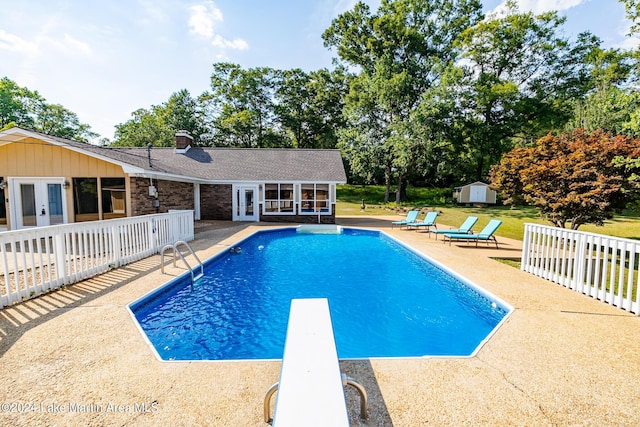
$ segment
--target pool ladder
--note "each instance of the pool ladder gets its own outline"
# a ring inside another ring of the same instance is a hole
[[[202,262],[192,248],[187,242],[180,240],[181,241],[176,241],[173,245],[169,244],[164,246],[161,252],[161,271],[164,275],[164,254],[166,250],[171,249],[173,250],[173,266],[176,267],[176,253],[178,254],[185,264],[190,272],[191,276],[192,284],[203,276],[204,271]],[[194,271],[187,261],[184,256],[178,248],[180,245],[184,245],[196,259],[200,268],[200,273],[194,276]]]
[[[356,389],[360,396],[360,414],[363,421],[368,419],[367,409],[368,407],[368,396],[364,387],[355,380],[344,373],[341,373],[341,378],[343,386],[351,385]],[[271,397],[278,391],[279,385],[278,381],[267,390],[264,402],[264,419],[265,423],[272,423],[273,419],[271,416]]]

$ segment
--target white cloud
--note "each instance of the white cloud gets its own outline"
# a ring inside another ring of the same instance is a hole
[[[37,54],[39,50],[37,44],[26,40],[20,37],[0,29],[0,49],[21,53],[28,55],[33,55]]]
[[[66,33],[64,35],[63,42],[59,45],[66,50],[64,51],[70,52],[68,51],[79,53],[87,56],[91,55],[92,51],[91,47],[88,44],[77,39]]]
[[[92,50],[88,44],[77,39],[66,33],[59,35],[35,34],[32,40],[26,40],[20,37],[0,29],[0,50],[7,50],[21,55],[27,58],[35,59],[37,57],[52,51],[56,51],[63,54],[68,57],[71,56],[91,56]]]
[[[146,25],[152,25],[160,23],[166,23],[169,19],[167,11],[172,9],[164,2],[156,0],[138,0],[138,5],[143,13],[137,18],[139,23]]]
[[[209,41],[212,45],[223,49],[246,50],[249,46],[245,40],[238,38],[231,40],[225,38],[216,32],[216,24],[223,22],[223,16],[221,10],[215,6],[214,2],[208,1],[203,4],[191,6],[189,9],[190,15],[188,24],[192,33]]]
[[[333,7],[332,16],[336,17],[345,12],[353,9],[357,2],[362,2],[367,4],[372,12],[376,11],[380,5],[380,0],[332,0],[336,2]]]
[[[539,14],[550,11],[563,11],[587,2],[589,0],[516,0],[520,12],[532,12],[535,14]],[[506,12],[506,0],[505,0],[494,9],[491,13],[495,13],[500,14]]]
[[[223,20],[221,11],[212,4],[214,3],[209,3],[205,5],[196,5],[189,8],[190,13],[189,24],[192,33],[208,39],[214,36],[214,24]]]
[[[636,34],[629,35],[631,28],[632,23],[629,19],[624,18],[618,26],[616,33],[617,37],[620,41],[612,46],[612,47],[624,50],[633,50],[637,49],[640,45],[640,35]]]
[[[621,42],[614,46],[614,47],[619,49],[632,51],[637,49],[640,45],[640,38],[637,37],[639,36],[631,36],[633,37],[628,37],[624,38]]]
[[[239,50],[245,50],[249,48],[248,43],[244,40],[240,39],[228,40],[217,34],[215,34],[211,39],[211,44],[217,47],[223,48],[227,48]]]
[[[334,6],[332,15],[337,16],[349,10],[353,9],[357,1],[355,0],[338,0]]]

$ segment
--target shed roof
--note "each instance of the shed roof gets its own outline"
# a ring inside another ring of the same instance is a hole
[[[463,186],[460,188],[470,186],[478,186],[478,185],[487,187],[491,185],[480,181],[475,181],[477,182],[470,183]]]

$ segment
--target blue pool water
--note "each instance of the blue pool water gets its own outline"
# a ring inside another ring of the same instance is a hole
[[[282,359],[291,298],[328,298],[339,358],[438,356],[469,356],[509,312],[504,305],[403,246],[382,232],[343,228],[343,234],[304,234],[290,228],[257,233],[238,244],[241,253],[226,252],[205,262],[205,276],[192,286],[189,277],[184,276],[130,306],[142,329],[163,360]]]

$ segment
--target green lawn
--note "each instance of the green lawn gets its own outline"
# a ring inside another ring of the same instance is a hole
[[[492,206],[480,208],[456,206],[450,202],[451,194],[449,190],[417,189],[408,189],[408,195],[413,202],[406,203],[399,207],[394,203],[384,204],[384,186],[362,186],[342,185],[337,188],[337,215],[398,215],[398,218],[404,217],[406,210],[413,208],[427,208],[439,210],[438,224],[456,227],[462,223],[467,216],[472,215],[478,216],[479,220],[474,229],[479,231],[492,218],[502,219],[503,223],[496,233],[500,236],[521,240],[524,236],[524,223],[535,223],[552,225],[540,216],[536,208],[528,207],[513,209],[507,206]],[[640,239],[640,213],[625,213],[605,222],[605,226],[583,225],[578,230],[614,236],[636,239]],[[364,212],[362,208],[362,199],[366,202]]]

